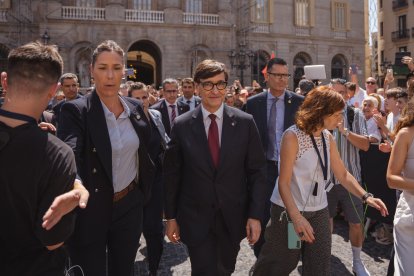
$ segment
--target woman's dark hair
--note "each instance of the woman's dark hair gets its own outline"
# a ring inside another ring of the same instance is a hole
[[[318,86],[309,92],[305,98],[297,113],[295,118],[297,127],[309,135],[311,134],[324,125],[324,119],[328,116],[330,116],[339,111],[344,109],[345,103],[342,96],[337,92],[331,88],[327,86]]]

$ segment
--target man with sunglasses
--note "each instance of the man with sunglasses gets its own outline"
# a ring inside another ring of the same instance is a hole
[[[231,275],[234,271],[241,240],[247,237],[249,244],[254,244],[260,236],[265,198],[265,173],[266,165],[258,131],[252,116],[223,103],[226,93],[228,74],[223,63],[213,60],[205,60],[196,67],[194,78],[195,83],[202,100],[199,106],[177,118],[171,132],[171,139],[164,158],[165,188],[166,205],[165,203],[166,234],[173,243],[183,242],[187,245],[191,263],[192,275]]]
[[[257,258],[264,242],[263,234],[267,223],[270,217],[270,200],[278,174],[278,164],[280,144],[283,132],[293,124],[295,115],[300,105],[302,104],[304,97],[287,90],[289,78],[288,67],[286,61],[280,58],[273,58],[268,61],[265,79],[269,90],[265,92],[249,98],[245,107],[245,111],[253,116],[258,128],[265,156],[267,160],[267,172],[266,199],[262,225],[262,234],[259,240],[254,247],[254,252]]]
[[[378,88],[377,82],[375,78],[371,77],[368,77],[365,82],[365,84],[366,90],[362,89],[359,85],[357,73],[350,68],[349,70],[349,74],[351,78],[351,80],[350,81],[356,84],[356,88],[355,92],[354,97],[350,99],[350,103],[352,103],[352,107],[353,106],[357,108],[362,108],[362,101],[368,96],[376,92]],[[384,98],[380,95],[379,95],[381,99],[381,110],[384,111]]]

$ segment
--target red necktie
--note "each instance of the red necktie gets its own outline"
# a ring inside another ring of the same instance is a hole
[[[171,108],[171,123],[173,123],[175,119],[176,115],[175,105],[169,105]]]
[[[216,119],[216,115],[214,114],[210,114],[209,117],[211,120],[208,133],[208,143],[210,151],[214,166],[217,168],[219,163],[219,153],[220,149],[219,144],[219,139],[218,128],[217,124],[215,120]]]

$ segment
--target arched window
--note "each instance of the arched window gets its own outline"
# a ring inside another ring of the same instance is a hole
[[[338,78],[347,79],[347,69],[346,71],[347,67],[348,69],[347,62],[344,56],[340,54],[338,54],[334,56],[331,63],[331,78]]]
[[[295,90],[298,85],[299,81],[300,81],[304,74],[304,66],[312,64],[312,61],[310,55],[304,52],[300,52],[294,57],[293,64],[294,71],[293,76],[294,84],[294,88]]]
[[[270,58],[269,54],[263,50],[259,50],[254,53],[254,56],[252,64],[252,81],[255,80],[263,87],[266,87],[266,85],[264,77],[262,73],[262,71],[265,67],[267,63]]]

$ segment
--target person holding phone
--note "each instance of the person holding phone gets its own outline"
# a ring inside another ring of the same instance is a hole
[[[339,155],[335,141],[329,130],[334,130],[343,119],[343,113],[345,102],[341,95],[328,86],[319,86],[311,91],[307,96],[298,111],[295,124],[286,130],[282,139],[279,166],[279,174],[271,199],[271,222],[267,227],[265,233],[265,242],[254,268],[253,275],[288,275],[296,268],[301,254],[303,265],[302,273],[308,275],[330,275],[331,240],[327,194],[333,185],[330,179],[330,170],[346,189],[369,205],[379,210],[383,216],[388,214],[387,208],[381,200],[366,192],[346,169]],[[292,235],[296,235],[303,242],[294,244]]]

